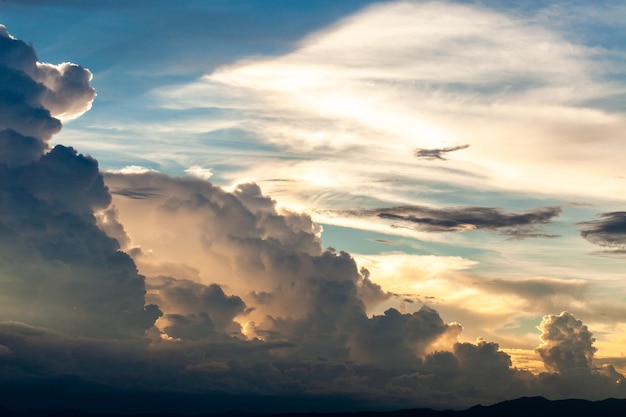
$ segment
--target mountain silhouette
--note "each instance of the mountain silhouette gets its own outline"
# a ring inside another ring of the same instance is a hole
[[[599,401],[593,401],[576,399],[560,400],[551,400],[541,397],[523,397],[518,399],[506,401],[487,406],[477,405],[465,410],[453,410],[411,409],[391,411],[376,411],[333,413],[294,413],[266,414],[234,411],[216,414],[198,414],[148,413],[126,414],[84,412],[79,410],[12,410],[0,408],[0,416],[5,417],[147,417],[310,417],[497,417],[526,417],[538,413],[576,416],[583,415],[592,415],[606,417],[618,417],[626,416],[626,399],[616,399],[612,398]]]

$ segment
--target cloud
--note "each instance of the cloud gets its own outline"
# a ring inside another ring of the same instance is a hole
[[[512,280],[497,279],[487,280],[478,284],[495,297],[495,294],[513,294],[517,297],[525,299],[528,305],[534,313],[542,311],[550,311],[573,300],[584,300],[591,286],[588,281],[567,279],[533,278],[528,278],[524,279]]]
[[[207,168],[205,168],[198,166],[192,166],[185,170],[186,174],[190,176],[202,179],[207,180],[213,176],[213,174],[211,170]]]
[[[91,72],[77,65],[67,63],[57,66],[40,63],[32,46],[12,37],[3,25],[0,31],[0,107],[0,162],[13,166],[22,165],[35,160],[48,148],[47,141],[61,129],[61,123],[57,117],[69,118],[78,116],[89,108],[95,95],[95,90],[90,86]]]
[[[316,229],[308,216],[279,210],[275,202],[262,194],[256,185],[244,184],[228,192],[205,181],[192,178],[173,178],[157,173],[128,175],[107,173],[106,180],[112,190],[124,189],[129,193],[113,194],[122,221],[133,241],[140,244],[143,252],[135,257],[140,268],[153,274],[173,269],[174,261],[196,271],[187,281],[171,278],[148,277],[148,300],[159,304],[165,314],[157,327],[182,343],[177,347],[166,340],[159,342],[159,349],[170,350],[206,347],[207,351],[189,363],[195,370],[242,379],[231,380],[227,386],[249,387],[249,371],[262,365],[249,363],[235,370],[222,355],[208,354],[218,340],[231,346],[257,339],[274,346],[256,376],[268,384],[264,392],[272,392],[278,380],[319,395],[326,395],[336,390],[361,398],[364,392],[386,404],[397,404],[387,396],[400,390],[416,404],[443,404],[435,399],[435,392],[453,396],[455,404],[471,404],[481,397],[486,402],[523,395],[554,392],[554,386],[542,385],[543,380],[512,367],[511,359],[493,342],[458,343],[462,325],[445,322],[434,308],[418,304],[416,312],[406,313],[390,307],[381,314],[366,315],[367,306],[384,305],[395,297],[376,284],[386,282],[379,275],[385,265],[368,270],[359,268],[350,254],[333,250],[322,250]],[[523,300],[512,304],[537,312],[554,306],[567,297],[579,299],[586,289],[585,283],[543,279],[532,279],[510,282],[499,280],[471,284],[468,277],[460,290],[481,289],[486,293],[484,300],[493,299],[494,290],[508,304],[513,294]],[[226,289],[233,297],[236,308],[230,311],[223,323],[235,324],[235,332],[216,332],[209,301],[197,304],[202,297],[173,302],[172,294],[205,292],[208,287]],[[413,268],[412,282],[426,285],[446,269],[430,273]],[[516,215],[527,219],[527,223],[504,216],[495,223],[503,227],[534,222],[535,217]],[[474,264],[466,259],[446,259],[450,268],[463,269]],[[460,303],[452,287],[442,284],[441,297]],[[147,187],[156,190],[151,197],[139,199],[127,197]],[[461,315],[468,311],[442,304],[443,310]],[[478,301],[493,316],[494,303]],[[228,334],[241,338],[240,343],[224,339]],[[241,360],[234,352],[227,360]],[[437,258],[422,261],[431,266]],[[605,384],[608,379],[594,374]]]
[[[118,242],[108,237],[97,226],[93,211],[108,206],[110,197],[100,175],[95,161],[59,145],[35,162],[12,169],[1,165],[2,224],[0,238],[0,245],[3,249],[1,273],[3,277],[2,305],[0,315],[4,319],[17,320],[83,334],[107,336],[140,335],[151,326],[158,315],[156,305],[144,310],[144,282],[130,257],[119,250]]]
[[[27,110],[30,114],[29,120],[31,124],[34,118],[39,119],[37,125],[47,124],[49,132],[42,136],[48,138],[60,129],[60,123],[50,120],[50,116],[62,119],[69,119],[77,117],[89,109],[95,96],[95,90],[89,85],[93,75],[84,68],[78,65],[70,63],[64,63],[57,65],[38,62],[36,53],[33,47],[9,35],[4,25],[0,35],[0,55],[3,63],[0,74],[3,80],[3,98],[12,100],[23,111]],[[21,132],[27,135],[33,134]]]
[[[577,320],[573,315],[567,312],[563,312],[559,315],[551,315],[545,316],[539,327],[542,332],[541,336],[542,344],[536,349],[548,370],[562,374],[575,373],[589,373],[592,369],[592,359],[596,350],[593,346],[594,339],[591,333],[581,320]]]
[[[613,101],[625,90],[622,82],[616,82],[612,73],[620,64],[616,52],[607,48],[586,46],[579,35],[568,39],[559,19],[546,19],[542,6],[508,13],[506,6],[490,8],[483,5],[446,2],[413,2],[399,1],[373,5],[301,40],[293,50],[280,56],[247,58],[218,68],[191,83],[159,88],[152,92],[165,108],[179,110],[193,109],[215,123],[238,120],[238,129],[260,147],[274,146],[291,155],[289,159],[264,154],[277,176],[298,179],[286,194],[298,203],[319,204],[319,196],[363,198],[385,196],[387,201],[405,201],[408,190],[417,193],[424,183],[438,187],[442,183],[480,190],[493,189],[566,196],[593,196],[620,195],[623,184],[614,177],[621,172],[620,150],[624,119],[620,113],[604,111],[604,103]],[[267,177],[267,163],[260,167],[246,159],[227,178],[235,183],[245,179],[258,182]],[[447,164],[417,165],[408,149],[417,149],[418,156],[441,158],[459,146],[445,147],[452,141],[468,147]],[[408,182],[377,187],[373,181],[390,177],[389,165]],[[589,19],[589,8],[578,5],[567,10],[569,18]],[[326,180],[325,171],[342,173]],[[218,119],[214,113],[215,107],[224,111]],[[198,136],[208,130],[198,127]],[[304,187],[308,193],[297,194]]]
[[[355,341],[350,344],[352,350],[350,355],[355,359],[387,367],[400,368],[415,366],[425,357],[432,345],[439,340],[452,341],[451,346],[462,331],[462,327],[457,324],[445,324],[436,310],[423,305],[418,311],[411,314],[403,314],[392,308],[385,311],[383,315],[375,315],[368,320],[365,328],[357,334]]]
[[[37,62],[35,78],[39,83],[43,84],[46,88],[41,100],[43,106],[50,111],[53,116],[63,120],[72,119],[79,116],[91,108],[92,101],[95,97],[95,90],[89,85],[92,79],[92,75],[89,71],[78,65],[70,63],[64,63],[57,65]]]
[[[414,154],[418,159],[435,160],[437,159],[442,160],[447,160],[443,155],[444,154],[468,148],[469,144],[457,146],[431,149],[421,148],[417,148],[414,150]]]
[[[549,398],[565,398],[567,391],[570,396],[585,396],[592,399],[597,399],[623,396],[625,377],[611,365],[605,365],[601,367],[594,366],[593,357],[597,350],[593,345],[595,341],[587,326],[568,312],[563,312],[558,315],[545,315],[539,327],[542,332],[541,343],[535,350],[540,356],[549,372],[540,374],[538,381],[539,385]]]
[[[626,250],[626,212],[617,211],[600,214],[601,220],[582,222],[578,224],[586,226],[581,232],[581,236],[594,244],[613,249],[619,252]]]
[[[243,315],[246,309],[245,303],[237,296],[227,296],[221,287],[215,284],[206,286],[186,280],[163,277],[153,277],[148,284],[148,300],[167,312],[156,324],[167,336],[184,339],[186,338],[197,339],[216,333],[230,335],[241,335],[240,325],[232,320],[237,316]],[[194,330],[199,333],[194,335]]]
[[[3,28],[0,38],[0,54],[3,64],[0,68],[0,99],[2,108],[0,126],[0,192],[1,199],[0,244],[2,250],[0,319],[20,321],[61,331],[96,337],[139,337],[151,326],[160,313],[156,306],[144,306],[144,281],[130,257],[119,250],[119,244],[98,228],[94,212],[105,208],[112,202],[95,159],[77,153],[74,149],[58,145],[50,150],[47,141],[62,126],[54,116],[74,117],[88,108],[96,92],[89,86],[90,73],[81,67],[66,63],[58,67],[40,64],[32,47],[12,37]]]
[[[166,401],[193,412],[244,407],[272,411],[287,403],[288,411],[432,406],[461,407],[543,391],[542,380],[511,367],[510,357],[492,342],[460,343],[461,324],[447,322],[429,305],[416,305],[417,311],[404,313],[390,307],[381,314],[368,315],[366,310],[394,297],[378,286],[375,275],[360,267],[348,252],[322,248],[321,229],[307,214],[283,209],[254,183],[242,183],[228,191],[196,177],[175,178],[147,170],[101,173],[97,161],[61,144],[50,149],[46,141],[61,127],[55,116],[70,118],[85,110],[93,97],[88,72],[75,65],[38,66],[33,49],[12,38],[1,28],[0,54],[5,58],[0,87],[4,93],[0,170],[0,387],[14,405],[30,406],[33,393],[39,393],[37,406],[85,407],[91,410],[153,410]],[[474,228],[531,232],[557,215],[560,208],[544,208],[517,215],[490,208],[442,209],[404,206],[368,214],[389,213],[396,220],[445,231],[471,224]],[[545,338],[542,352],[559,371],[571,369],[567,353],[586,354],[590,346],[584,337],[571,339],[583,347],[570,348],[566,340]],[[603,381],[620,376],[614,371],[592,373]],[[447,259],[460,270],[473,264],[465,259]],[[415,223],[418,215],[430,220]]]
[[[371,216],[393,221],[392,227],[400,227],[404,225],[408,227],[414,227],[418,230],[428,232],[444,232],[478,230],[492,230],[515,238],[536,237],[558,237],[554,235],[540,233],[542,226],[548,223],[562,212],[561,207],[542,207],[520,213],[509,213],[499,208],[482,207],[435,208],[423,206],[398,206],[386,208],[364,209],[344,210],[339,213],[360,217]]]

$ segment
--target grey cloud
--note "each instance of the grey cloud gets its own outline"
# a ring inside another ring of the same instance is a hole
[[[499,350],[499,344],[487,342],[483,340],[479,340],[476,344],[468,343],[457,343],[454,347],[454,353],[461,367],[470,368],[478,372],[486,374],[509,373],[512,364],[509,356],[505,353]]]
[[[155,188],[137,189],[136,188],[131,190],[127,189],[112,189],[111,192],[113,194],[121,195],[126,197],[138,199],[149,199],[154,198],[160,196]]]
[[[416,148],[413,155],[419,159],[434,160],[447,160],[443,155],[447,153],[456,151],[468,148],[470,146],[467,144],[465,145],[460,145],[451,147],[437,148],[430,149],[424,148]]]
[[[2,213],[0,217],[0,244],[3,262],[0,267],[0,279],[3,301],[0,305],[0,319],[24,320],[30,323],[82,334],[109,336],[114,335],[141,335],[160,314],[155,306],[144,309],[144,278],[139,275],[133,262],[125,253],[119,252],[118,242],[106,236],[97,226],[93,211],[108,206],[110,197],[100,175],[95,161],[59,145],[35,162],[13,168],[0,164],[0,189]]]
[[[360,299],[364,302],[366,306],[375,306],[395,295],[388,292],[383,291],[381,286],[373,282],[370,278],[370,272],[365,268],[361,268],[359,271],[362,277],[358,286],[358,294]]]
[[[131,241],[122,224],[118,220],[118,211],[114,205],[111,205],[106,208],[95,212],[98,227],[107,235],[117,240],[122,250],[126,251],[132,255],[133,248],[131,248]]]
[[[544,225],[550,223],[552,219],[561,213],[561,207],[541,207],[521,213],[511,213],[499,208],[469,206],[471,207],[435,208],[414,205],[416,206],[400,206],[385,208],[344,210],[340,213],[357,216],[374,216],[396,222],[395,225],[406,225],[415,227],[419,230],[430,232],[445,232],[475,230],[492,230],[515,238],[536,237],[557,237],[553,235],[538,233]]]
[[[365,322],[363,328],[358,330],[351,346],[353,358],[369,363],[373,363],[387,367],[397,367],[408,368],[415,367],[421,363],[421,357],[425,356],[427,347],[438,339],[447,333],[451,333],[454,340],[461,330],[460,325],[446,325],[437,312],[431,308],[424,306],[418,311],[411,314],[402,314],[393,308],[384,312],[384,315],[372,317]]]
[[[179,326],[192,326],[199,329],[203,325],[210,327],[212,331],[230,334],[240,334],[240,326],[232,320],[246,311],[246,305],[239,296],[227,296],[218,284],[204,285],[186,280],[167,277],[153,277],[148,280],[147,288],[149,293],[147,298],[150,302],[158,305],[167,313],[159,322],[165,321],[169,322],[168,326],[173,329]],[[172,337],[182,337],[173,335],[165,328],[165,333]]]
[[[626,378],[611,365],[605,365],[601,367],[594,366],[593,359],[596,349],[593,345],[595,340],[587,326],[568,312],[562,312],[560,315],[545,315],[539,327],[542,332],[541,339],[543,343],[535,350],[540,356],[549,372],[540,374],[535,383],[539,391],[548,398],[555,399],[578,397],[596,400],[613,397],[623,397],[625,393],[624,385]]]
[[[500,350],[498,344],[481,341],[476,343],[457,343],[451,351],[439,351],[429,355],[425,358],[423,366],[415,372],[396,375],[388,381],[389,388],[403,393],[403,395],[417,397],[421,399],[432,398],[439,408],[450,408],[450,403],[481,404],[489,403],[510,398],[532,395],[534,391],[532,375],[526,372],[517,370],[510,367],[510,357]]]
[[[590,287],[589,283],[585,281],[575,280],[568,280],[548,278],[528,278],[530,279],[508,280],[496,279],[484,281],[483,280],[475,282],[475,285],[483,286],[489,293],[504,294],[512,294],[525,300],[527,305],[532,308],[532,311],[551,311],[569,302],[583,300]]]
[[[0,101],[0,130],[11,129],[24,136],[33,137],[45,142],[61,129],[61,122],[54,117],[75,117],[88,110],[95,95],[95,90],[90,86],[91,74],[88,70],[72,63],[64,63],[57,66],[38,62],[36,53],[33,47],[10,36],[4,27],[0,34]]]
[[[0,130],[0,162],[9,166],[23,165],[32,161],[34,157],[41,155],[46,147],[42,141],[34,137],[23,136],[12,129]]]
[[[78,116],[90,109],[93,100],[96,94],[90,83],[92,79],[92,74],[86,69],[78,65],[70,63],[63,63],[59,65],[53,65],[45,63],[37,63],[36,69],[35,79],[46,87],[41,100],[43,106],[51,112],[55,117],[66,118],[73,118]]]
[[[183,315],[179,314],[167,314],[160,320],[162,329],[164,333],[173,338],[193,341],[212,337],[216,334],[215,325],[207,313],[203,312],[204,313]]]
[[[152,325],[160,313],[156,306],[144,306],[144,278],[139,275],[131,258],[121,251],[117,241],[106,236],[97,226],[94,211],[106,208],[112,200],[94,159],[78,154],[74,149],[58,145],[50,150],[46,141],[60,129],[60,123],[43,104],[54,106],[56,112],[74,112],[90,103],[94,93],[89,84],[90,74],[79,67],[62,65],[69,74],[55,74],[56,67],[38,63],[33,47],[9,36],[7,30],[0,30],[0,108],[0,249],[0,320],[14,320],[80,335],[99,337],[139,337]]]
[[[601,220],[590,221],[578,223],[586,227],[581,231],[581,235],[590,242],[597,245],[613,249],[617,251],[622,251],[626,250],[626,212],[617,211],[600,214]]]

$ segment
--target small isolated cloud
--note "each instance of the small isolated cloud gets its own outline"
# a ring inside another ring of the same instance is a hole
[[[423,206],[395,206],[397,207],[367,209],[345,210],[340,213],[359,217],[372,216],[393,221],[392,227],[408,226],[427,232],[447,232],[477,230],[485,230],[496,231],[515,239],[530,237],[558,237],[554,235],[541,233],[542,226],[550,223],[552,219],[561,213],[561,207],[541,207],[521,213],[511,213],[499,208],[469,206],[471,207],[441,208],[435,208]]]
[[[613,249],[619,252],[626,252],[626,212],[622,211],[610,212],[600,214],[601,220],[590,221],[579,223],[581,225],[586,226],[581,232],[581,236],[590,242],[597,245]]]
[[[431,149],[423,148],[416,148],[413,155],[419,159],[432,160],[444,160],[448,159],[442,156],[447,153],[456,151],[468,148],[470,145],[466,144],[452,147],[436,148]]]
[[[141,174],[149,172],[157,172],[156,170],[141,166],[137,165],[130,165],[124,167],[120,169],[114,169],[106,170],[105,172],[117,173],[124,174]]]
[[[188,176],[206,180],[210,179],[213,175],[213,173],[210,169],[201,167],[202,166],[192,166],[185,170],[185,172]]]

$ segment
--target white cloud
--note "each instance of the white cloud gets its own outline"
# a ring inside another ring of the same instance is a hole
[[[341,178],[347,171],[366,182],[392,167],[422,182],[442,181],[474,188],[540,192],[565,196],[619,196],[624,182],[616,177],[621,171],[621,133],[626,126],[624,114],[611,114],[587,104],[626,91],[623,85],[602,80],[604,65],[594,63],[601,51],[568,41],[561,34],[528,19],[502,14],[483,7],[439,2],[397,2],[374,6],[304,39],[293,52],[274,58],[244,60],[221,68],[192,84],[165,88],[154,93],[170,108],[216,107],[229,110],[242,119],[240,127],[256,134],[262,141],[274,143],[320,165],[333,161],[333,178]],[[471,146],[454,154],[445,164],[414,160],[412,148],[440,148],[461,143]],[[260,172],[254,166],[237,172],[240,178],[260,179]],[[324,185],[329,193],[352,192],[340,181]],[[283,160],[275,169],[276,175],[287,177],[294,164]],[[442,167],[455,169],[460,175],[441,178]],[[400,200],[403,190],[390,184],[388,191]],[[321,177],[316,176],[303,184],[317,186]],[[341,154],[341,161],[332,159]]]
[[[141,166],[135,165],[129,165],[117,170],[115,169],[108,170],[105,172],[124,174],[142,174],[150,172],[156,172],[158,171],[152,169]]]
[[[200,166],[195,165],[190,167],[185,170],[185,173],[189,176],[201,179],[206,180],[210,179],[213,175],[213,172],[208,168],[204,168]]]

